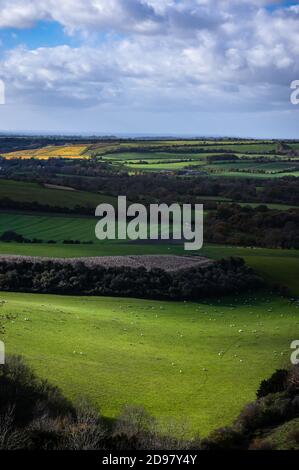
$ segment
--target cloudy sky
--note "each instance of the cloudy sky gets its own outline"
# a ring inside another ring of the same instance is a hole
[[[299,137],[299,108],[290,104],[290,83],[299,77],[299,2],[261,0],[0,0],[0,78],[6,83],[6,104],[0,106],[0,131],[77,132],[107,134],[137,134],[224,135],[258,137]]]

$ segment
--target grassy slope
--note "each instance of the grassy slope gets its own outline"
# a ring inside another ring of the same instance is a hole
[[[99,195],[83,191],[71,191],[67,190],[46,188],[36,183],[32,183],[7,180],[0,180],[0,198],[8,198],[16,201],[33,202],[38,202],[41,204],[46,204],[51,206],[55,206],[73,208],[77,206],[85,206],[95,209],[97,205],[103,202],[107,202],[113,204],[115,203],[115,198],[108,196]]]
[[[115,416],[124,404],[143,404],[150,412],[163,419],[172,418],[181,423],[186,421],[190,424],[192,433],[206,434],[216,427],[229,424],[239,412],[245,403],[254,399],[256,390],[261,380],[271,374],[276,368],[289,365],[289,348],[298,324],[298,310],[286,300],[273,295],[205,302],[200,304],[159,302],[129,299],[93,298],[5,293],[1,293],[0,299],[7,301],[1,309],[1,313],[13,313],[17,317],[7,324],[6,346],[9,353],[23,354],[40,375],[59,385],[71,399],[85,394],[92,399],[106,416]]]
[[[92,240],[96,242],[95,231],[95,227],[96,219],[87,217],[76,217],[61,215],[56,215],[46,214],[44,215],[8,213],[1,213],[0,220],[0,234],[8,230],[12,230],[30,239],[37,238],[46,241],[51,240],[60,241],[60,242],[66,239],[74,239],[82,241]]]

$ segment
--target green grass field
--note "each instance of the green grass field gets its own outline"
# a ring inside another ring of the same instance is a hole
[[[176,171],[188,168],[189,167],[196,167],[200,166],[199,170],[205,170],[204,162],[200,160],[193,160],[191,161],[181,161],[168,163],[166,162],[164,163],[152,161],[148,161],[151,162],[147,164],[145,163],[141,163],[131,162],[125,166],[127,169],[138,171],[138,170],[149,171],[157,171],[170,170]]]
[[[91,240],[97,242],[95,235],[95,226],[97,219],[90,217],[74,217],[74,216],[46,214],[42,215],[10,213],[0,213],[0,234],[8,230],[12,230],[30,239],[37,238],[45,241],[52,240],[59,242],[69,239],[83,241],[87,241]]]
[[[102,202],[106,202],[114,205],[117,200],[113,197],[82,191],[75,191],[60,189],[47,188],[35,183],[7,180],[0,179],[0,198],[8,198],[15,201],[22,202],[35,202],[52,206],[65,207],[72,209],[78,206],[88,207],[94,209]]]
[[[202,160],[206,158],[210,154],[206,153],[189,153],[186,149],[186,153],[164,152],[127,152],[111,154],[108,154],[103,157],[103,161],[124,161],[137,162],[141,160],[145,160],[154,163],[165,160],[179,160],[183,159]]]
[[[1,293],[0,299],[5,301],[1,309],[1,315],[12,314],[16,316],[6,324],[5,342],[8,353],[22,354],[33,367],[39,375],[60,386],[65,394],[72,399],[87,395],[99,408],[105,416],[114,417],[125,404],[142,405],[165,424],[170,418],[179,425],[186,424],[190,434],[206,435],[215,428],[230,424],[245,404],[255,398],[255,393],[261,380],[269,376],[275,369],[289,364],[290,344],[296,335],[299,323],[298,308],[287,300],[271,294],[262,294],[251,298],[247,297],[229,298],[198,303],[160,302],[130,299],[78,297]]]
[[[186,153],[179,152],[175,152],[176,145],[173,145],[173,152],[155,152],[153,146],[151,152],[134,151],[132,146],[132,152],[121,152],[121,146],[118,153],[106,154],[100,158],[117,166],[123,166],[123,168],[131,172],[142,172],[177,171],[189,169],[198,170],[216,176],[228,177],[228,176],[244,178],[245,177],[270,178],[274,177],[295,176],[299,176],[299,171],[292,171],[297,168],[299,169],[298,162],[294,162],[284,161],[284,156],[276,156],[276,161],[272,161],[274,156],[261,153],[276,149],[272,144],[250,144],[214,145],[210,143],[206,146],[198,147],[201,153],[188,152],[188,145],[186,145]],[[235,162],[219,162],[209,163],[208,158],[212,153],[204,153],[207,148],[210,150],[216,150],[214,156],[219,154],[224,149],[231,151],[241,159]],[[268,164],[256,160],[260,157],[271,159]]]

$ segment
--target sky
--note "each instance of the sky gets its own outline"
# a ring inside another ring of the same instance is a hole
[[[153,135],[224,136],[270,138],[299,138],[299,107],[290,103],[290,85],[293,80],[299,80],[299,3],[290,1],[250,0],[0,0],[0,79],[4,82],[6,102],[0,106],[0,132],[77,133],[107,135]]]

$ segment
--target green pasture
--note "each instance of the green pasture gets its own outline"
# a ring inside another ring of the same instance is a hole
[[[114,197],[82,191],[76,191],[61,189],[57,189],[47,188],[40,184],[35,183],[0,179],[0,198],[8,198],[15,201],[22,202],[37,202],[45,205],[61,207],[65,207],[73,209],[77,206],[83,207],[96,208],[99,203],[106,202],[114,205],[117,201]]]
[[[290,346],[299,328],[298,305],[276,295],[268,293],[206,301],[199,303],[168,302],[128,299],[40,295],[1,292],[0,297],[2,303],[0,315],[11,315],[6,323],[5,345],[8,353],[22,354],[38,374],[59,386],[68,397],[74,400],[81,396],[87,397],[108,417],[115,417],[125,404],[142,405],[159,420],[163,428],[170,426],[174,432],[205,436],[214,429],[232,423],[245,404],[253,400],[260,381],[271,375],[276,369],[289,365]]]

